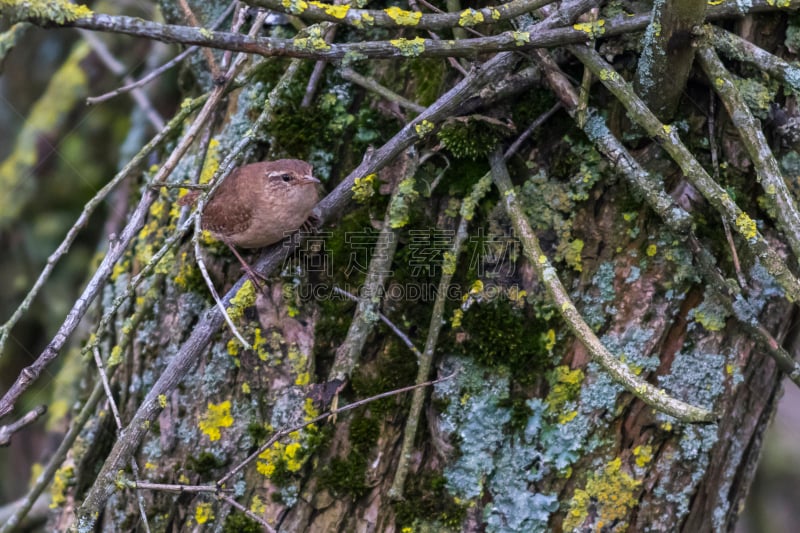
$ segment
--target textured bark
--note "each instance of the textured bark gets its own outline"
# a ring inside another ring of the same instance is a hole
[[[716,412],[717,422],[687,425],[656,411],[612,381],[560,319],[513,234],[502,196],[494,190],[480,201],[470,225],[471,238],[452,276],[459,293],[448,301],[434,365],[436,377],[453,376],[428,391],[401,500],[389,498],[411,401],[410,392],[378,401],[293,432],[278,441],[224,484],[231,498],[280,531],[476,531],[732,531],[751,482],[782,381],[775,364],[704,285],[689,247],[628,188],[565,113],[558,113],[509,162],[515,194],[572,301],[607,349],[642,377],[677,399]],[[204,258],[219,293],[238,288],[226,309],[252,350],[243,349],[219,318],[206,320],[214,308],[194,261],[192,243],[181,243],[138,288],[132,305],[122,307],[99,343],[103,356],[122,356],[111,383],[124,428],[144,409],[160,413],[134,452],[135,470],[124,460],[115,491],[95,518],[101,531],[141,531],[140,506],[145,509],[151,531],[248,531],[259,526],[211,491],[176,493],[131,487],[134,480],[175,485],[213,485],[279,430],[309,421],[326,409],[340,377],[339,405],[414,383],[417,358],[378,318],[379,309],[421,349],[425,340],[434,298],[413,298],[407,290],[437,285],[445,258],[415,248],[421,233],[458,226],[458,204],[487,169],[486,154],[515,135],[555,101],[541,77],[527,76],[514,90],[525,92],[478,109],[481,114],[437,124],[417,122],[415,201],[401,188],[397,161],[354,185],[356,200],[287,258],[261,291],[240,280],[239,265],[218,242],[204,241]],[[277,96],[270,93],[287,64],[270,57],[252,79],[230,93],[206,139],[196,144],[169,180],[176,182],[210,177],[268,102],[275,107],[264,137],[244,155],[248,162],[287,156],[309,158],[330,190],[358,163],[369,144],[378,147],[412,120],[330,72],[322,81],[314,107],[298,112],[310,69],[306,68]],[[118,435],[107,403],[102,401],[61,469],[66,479],[48,527],[81,529],[74,516],[123,433]],[[654,143],[634,154],[694,220],[696,232],[714,253],[725,278],[736,278],[729,245],[715,211],[684,183],[680,170]],[[794,306],[738,236],[734,242],[748,286],[744,291],[764,327],[794,355],[797,343]],[[160,190],[141,231],[105,289],[101,305],[105,311],[182,221],[174,190]],[[356,292],[376,251],[355,238],[385,224],[393,228],[391,273],[381,278],[382,298],[363,304],[346,371],[334,365],[357,305],[331,291],[334,285]],[[397,63],[366,63],[362,72],[412,102],[433,101],[454,85],[453,76],[431,60],[414,60],[401,69]],[[756,198],[761,193],[746,162],[732,161],[723,186],[736,190],[735,201],[760,222],[759,230],[781,258],[796,262]],[[177,386],[151,404],[144,401],[167,366],[208,320],[218,329],[207,332],[208,346]],[[704,114],[686,111],[690,128],[681,135],[701,162],[708,163]],[[214,84],[199,55],[180,75],[187,93],[206,91]],[[453,103],[475,111],[496,84]],[[193,2],[201,22],[214,19],[221,5]],[[591,105],[607,110],[616,103],[596,86]],[[688,88],[697,106],[707,106],[708,89]],[[167,20],[182,22],[180,11],[163,1]],[[726,150],[742,153],[738,138],[726,138]],[[717,105],[717,131],[725,130],[725,110]],[[510,80],[513,60],[496,67]],[[402,199],[387,209],[391,194]],[[580,65],[570,58],[564,70]]]

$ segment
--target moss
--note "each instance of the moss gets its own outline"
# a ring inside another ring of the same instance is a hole
[[[335,495],[350,495],[356,498],[363,496],[368,490],[365,477],[370,453],[378,439],[380,426],[377,420],[358,415],[351,422],[349,435],[351,447],[345,458],[334,457],[329,464],[324,467],[320,477],[320,486],[331,491]]]
[[[357,398],[366,398],[413,383],[416,376],[417,366],[415,358],[411,356],[406,346],[392,340],[387,345],[369,365],[361,365],[352,376],[351,385]],[[395,398],[385,398],[371,403],[370,410],[377,418],[383,416],[397,405]],[[383,324],[378,331],[380,336],[390,335]]]
[[[739,78],[734,80],[734,84],[754,116],[763,120],[768,118],[771,105],[775,100],[777,91],[772,83],[768,85],[752,78]]]
[[[446,120],[437,133],[437,137],[448,150],[457,158],[477,159],[482,158],[492,150],[500,140],[504,139],[512,130],[506,125],[497,121],[473,115],[473,116],[454,118]]]
[[[263,530],[262,526],[243,513],[235,512],[228,515],[225,520],[222,531],[224,533],[259,533]]]
[[[427,106],[433,103],[440,96],[446,70],[446,64],[442,59],[424,58],[415,58],[408,61],[406,67],[414,82],[413,93],[413,97],[420,105]]]
[[[433,522],[431,530],[442,531],[460,531],[462,523],[466,517],[466,508],[458,504],[456,499],[446,491],[446,478],[435,472],[425,471],[407,481],[404,495],[405,499],[394,504],[397,529],[410,528],[415,532],[420,522],[428,523]]]
[[[474,306],[464,313],[461,329],[467,334],[466,340],[455,348],[475,358],[479,363],[489,366],[503,365],[514,369],[514,377],[522,383],[532,383],[549,363],[548,351],[545,347],[547,343],[548,324],[533,317],[526,316],[526,312],[517,308],[505,299],[498,299],[493,302]]]
[[[206,477],[225,464],[211,452],[202,452],[196,456],[189,456],[187,460],[187,468],[201,475],[201,477]]]

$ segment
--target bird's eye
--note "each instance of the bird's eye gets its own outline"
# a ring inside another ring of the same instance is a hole
[[[287,183],[291,181],[292,180],[292,176],[289,174],[284,174],[279,177],[283,180],[282,181]]]

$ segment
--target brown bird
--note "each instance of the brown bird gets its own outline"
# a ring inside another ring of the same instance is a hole
[[[222,183],[206,206],[201,219],[201,227],[229,246],[255,283],[255,275],[236,250],[235,246],[246,248],[261,248],[280,241],[290,233],[300,228],[309,218],[314,207],[319,200],[316,186],[321,182],[312,175],[313,167],[304,161],[292,159],[281,160],[253,163],[237,168]]]
[[[254,163],[239,167],[222,183],[205,208],[202,217],[201,226],[226,243],[246,248],[261,248],[279,241],[302,226],[318,201],[317,185],[320,181],[313,177],[311,165],[303,161],[291,159]]]

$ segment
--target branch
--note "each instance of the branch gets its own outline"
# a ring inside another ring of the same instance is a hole
[[[629,85],[597,52],[584,46],[571,46],[567,49],[587,66],[600,80],[621,102],[626,109],[631,120],[639,125],[660,144],[679,166],[688,180],[741,236],[754,256],[758,258],[785,291],[788,300],[797,301],[800,296],[800,282],[790,270],[783,259],[770,245],[759,231],[754,221],[735,202],[725,190],[713,180],[680,139],[676,128],[662,124],[637,96]]]
[[[794,383],[800,386],[800,365],[758,321],[758,310],[745,298],[740,289],[726,282],[725,278],[719,270],[714,256],[697,238],[692,228],[692,217],[665,192],[662,182],[649,174],[610,131],[598,110],[590,108],[587,114],[589,118],[583,128],[585,133],[616,171],[622,175],[635,192],[644,198],[650,208],[665,221],[671,230],[685,238],[699,263],[701,274],[724,306],[737,320],[740,326],[769,353],[781,370],[787,374]],[[575,118],[578,97],[575,91],[558,66],[544,51],[537,51],[537,61],[541,63],[552,89],[560,99],[566,110]]]
[[[542,250],[537,237],[530,225],[517,199],[501,154],[497,152],[490,157],[493,179],[501,195],[507,212],[523,248],[523,252],[536,272],[540,282],[544,284],[550,297],[569,328],[585,347],[592,357],[596,361],[610,374],[614,381],[621,385],[632,394],[657,410],[670,415],[684,422],[712,422],[718,417],[712,412],[686,403],[670,396],[662,389],[656,387],[635,374],[621,361],[610,353],[601,342],[579,313],[559,279],[556,270]]]
[[[780,167],[767,142],[758,120],[754,118],[743,98],[736,88],[732,77],[711,47],[704,45],[699,48],[698,55],[699,62],[714,89],[722,101],[733,124],[738,131],[740,140],[746,149],[753,163],[757,178],[765,193],[764,198],[768,205],[767,211],[776,219],[777,225],[786,237],[795,256],[800,258],[800,213],[781,173]]]
[[[374,27],[395,28],[411,28],[421,30],[433,30],[468,27],[480,24],[496,24],[530,12],[554,1],[555,0],[512,0],[508,3],[476,9],[466,9],[460,12],[423,14],[417,11],[408,11],[395,7],[384,9],[356,9],[346,5],[333,5],[316,1],[306,2],[302,0],[249,0],[249,4],[297,16],[304,20],[317,22],[327,21],[362,29]]]

